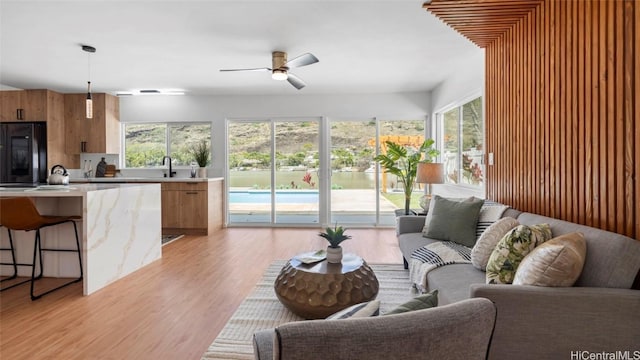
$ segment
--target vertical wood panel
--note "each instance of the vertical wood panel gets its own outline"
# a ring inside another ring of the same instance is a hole
[[[587,103],[585,97],[585,76],[587,71],[585,66],[586,48],[586,40],[585,7],[580,8],[576,5],[577,13],[577,35],[576,39],[577,53],[577,71],[576,75],[577,81],[577,87],[574,99],[576,99],[578,105],[576,117],[572,118],[573,125],[577,128],[576,150],[578,154],[577,162],[578,174],[578,197],[576,206],[578,213],[577,223],[586,223],[586,208],[584,205],[586,201],[586,173],[584,164],[586,163],[585,148],[586,139],[585,130],[586,126],[582,126],[586,117],[585,107]]]
[[[599,220],[600,224],[599,227],[603,229],[609,229],[609,225],[607,221],[607,203],[610,192],[607,191],[607,182],[608,178],[607,167],[607,136],[609,124],[608,113],[607,79],[608,75],[607,71],[608,61],[607,26],[607,13],[608,7],[606,2],[598,2],[600,8],[599,15],[599,83],[598,87],[599,93],[599,114],[598,123],[600,128],[599,133],[599,154],[598,158],[600,162],[599,171],[599,195],[598,204],[600,208]],[[614,187],[611,192],[615,191]]]
[[[615,172],[615,179],[614,177],[615,189],[621,189],[614,192],[615,197],[609,203],[610,218],[614,221],[614,231],[620,233],[625,231],[625,219],[633,215],[626,211],[624,203],[624,181],[626,169],[625,164],[626,155],[624,149],[624,88],[623,64],[624,54],[624,2],[617,2],[612,4],[612,10],[610,16],[613,23],[613,31],[611,31],[610,40],[614,47],[613,60],[613,64],[615,76],[615,80],[611,85],[613,115],[615,123],[615,132],[612,133],[609,139],[615,148],[615,155],[612,159],[611,165]]]
[[[626,167],[630,170],[626,179],[627,186],[625,188],[628,194],[634,194],[626,197],[627,209],[635,211],[635,219],[629,219],[631,227],[635,226],[634,230],[637,237],[640,237],[640,210],[637,203],[640,202],[640,25],[637,20],[640,19],[640,5],[636,4],[631,1],[625,1],[625,19],[630,25],[625,27],[625,52],[629,52],[629,56],[625,56],[625,78],[631,78],[629,91],[625,91],[625,103],[631,104],[627,108],[631,110],[625,113],[625,129],[630,131],[626,133],[635,133],[635,139],[633,142],[629,141],[626,153],[630,156],[626,160]],[[635,59],[635,63],[631,64],[633,59]]]
[[[477,27],[465,35],[486,49],[486,151],[494,153],[495,165],[487,167],[487,194],[489,198],[509,204],[519,209],[610,230],[636,238],[640,237],[640,140],[640,78],[640,4],[632,0],[597,0],[569,1],[551,0],[523,2],[523,6],[532,5],[528,14],[505,13],[499,1],[465,0],[466,7],[456,7],[454,27],[464,34],[464,16],[477,17],[478,12],[487,11],[486,15],[503,11],[506,19],[496,19],[501,25],[512,24],[499,31],[493,28],[484,33]],[[432,0],[431,6],[456,6],[457,0]]]

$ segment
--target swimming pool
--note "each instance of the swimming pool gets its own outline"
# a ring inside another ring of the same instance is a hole
[[[250,203],[267,204],[271,203],[271,192],[268,190],[250,190],[246,191],[236,190],[229,191],[229,203],[234,204],[243,204]],[[318,191],[293,191],[289,190],[287,191],[276,191],[275,197],[276,199],[276,203],[305,204],[309,204],[318,203],[319,199]]]

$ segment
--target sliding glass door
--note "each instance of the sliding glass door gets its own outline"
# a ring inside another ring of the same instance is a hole
[[[377,216],[378,202],[376,177],[377,167],[373,159],[376,154],[376,143],[377,125],[374,119],[352,120],[330,121],[330,174],[331,178],[330,193],[331,223],[350,224],[362,224],[373,225],[377,223]]]
[[[229,121],[227,126],[228,152],[228,223],[257,224],[319,224],[319,190],[320,182],[318,177],[319,161],[319,119],[289,120],[268,119],[251,121]]]
[[[227,125],[228,153],[227,181],[228,185],[228,223],[242,225],[325,225],[337,223],[347,226],[393,226],[395,222],[395,211],[404,207],[403,189],[394,175],[384,173],[373,159],[380,152],[386,152],[385,141],[392,141],[404,146],[419,147],[424,140],[425,121],[387,120],[383,121],[374,119],[340,120],[323,118],[302,119],[229,120]],[[418,208],[418,200],[422,192],[418,185],[414,185],[414,199],[412,207]]]
[[[408,121],[404,120],[386,120],[367,119],[351,121],[330,121],[331,175],[330,218],[332,223],[338,222],[343,224],[395,226],[395,210],[404,208],[404,190],[396,177],[383,171],[374,160],[378,147],[381,154],[386,152],[386,142],[390,141],[408,147],[419,148],[425,138],[425,120]],[[414,184],[412,207],[417,209],[422,192],[418,184]]]

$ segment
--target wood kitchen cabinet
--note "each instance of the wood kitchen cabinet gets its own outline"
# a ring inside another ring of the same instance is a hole
[[[119,109],[119,101],[117,97],[107,94],[93,93],[93,119],[87,119],[85,110],[86,94],[64,94],[65,125],[67,129],[66,134],[66,153],[73,156],[77,163],[71,164],[71,167],[80,168],[79,156],[80,152],[96,153],[120,153],[120,132]]]
[[[57,164],[62,164],[66,167],[70,159],[66,156],[65,147],[64,97],[63,94],[48,90],[16,90],[14,91],[0,91],[0,122],[18,122],[22,121],[35,122],[46,122],[47,126],[47,167],[50,168]]]
[[[5,122],[26,121],[33,122],[46,121],[48,106],[48,100],[47,96],[50,90],[13,90],[11,91],[0,91],[0,121]]]
[[[222,227],[222,180],[217,181],[197,182],[165,182],[161,183],[162,189],[162,233],[166,235],[209,235],[212,231]]]

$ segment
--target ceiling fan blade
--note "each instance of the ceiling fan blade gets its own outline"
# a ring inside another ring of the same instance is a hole
[[[287,81],[297,89],[299,90],[305,87],[306,85],[300,78],[295,75],[291,73],[288,73]]]
[[[284,65],[288,67],[288,68],[292,68],[304,66],[313,64],[319,62],[319,61],[313,54],[309,53],[306,53],[290,60]]]
[[[243,71],[272,71],[272,69],[264,67],[265,68],[256,68],[238,69],[221,69],[218,71],[222,72],[226,72]]]

